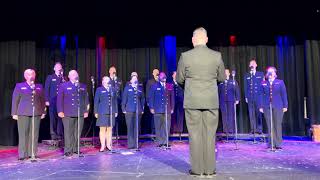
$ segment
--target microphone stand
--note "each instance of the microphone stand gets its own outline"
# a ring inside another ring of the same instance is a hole
[[[236,86],[235,77],[235,73],[236,72],[232,73],[233,82],[234,90],[234,119],[235,123],[234,121],[235,125],[234,123],[235,127],[235,150],[236,150],[240,149],[238,147],[238,142],[237,144],[238,139],[237,120],[237,111],[236,104],[237,106],[236,101]]]
[[[118,85],[117,77],[115,72],[113,73],[114,87],[116,91],[116,104],[118,107],[118,97],[120,96],[120,92],[118,91],[120,91],[120,87]],[[119,134],[118,130],[119,130],[118,128],[119,124],[116,120],[115,124],[115,126],[116,130],[115,128],[116,134],[116,142],[118,146],[119,144]],[[116,119],[116,117],[114,118]]]
[[[140,99],[138,94],[139,90],[138,92],[138,87],[134,88],[135,90],[135,98],[137,103],[136,104],[136,147],[135,151],[140,151],[139,146],[139,103]]]
[[[225,97],[224,100],[224,104],[226,112],[226,115],[228,115],[227,100],[226,99],[227,97]],[[225,81],[224,84],[225,89],[224,90],[224,95],[226,96],[227,92],[227,89],[228,81]],[[227,139],[226,141],[228,144],[229,140],[229,133],[230,132],[226,132],[226,135]],[[225,128],[228,130],[226,131],[229,131],[229,128]],[[227,126],[227,121],[226,124]]]
[[[168,111],[167,107],[168,109],[168,105],[169,97],[168,99],[169,94],[167,93],[167,89],[165,86],[165,91],[164,91],[166,95],[165,110],[165,118],[166,134],[166,145],[165,150],[170,150],[171,148],[169,146],[169,137],[168,122]]]
[[[250,82],[251,80],[250,87],[250,94],[252,101],[251,105],[250,103],[251,108],[251,112],[250,113],[252,118],[255,112],[254,111],[254,102],[253,97],[254,99],[253,93],[254,89],[253,88],[253,71],[251,68],[250,73]],[[256,123],[252,123],[254,124],[253,131],[253,144],[254,144],[258,143],[256,141],[255,133],[256,129]],[[248,102],[249,104],[249,101]]]
[[[271,144],[271,151],[274,152],[275,152],[273,138],[273,117],[272,102],[272,85],[269,81],[270,85],[269,95],[270,99],[269,97],[269,103],[270,119],[270,128]]]
[[[109,91],[110,91],[109,95],[110,99],[110,114],[109,118],[110,117],[111,133],[111,140],[110,144],[111,148],[109,152],[109,154],[112,154],[117,152],[113,150],[113,96],[114,98],[113,90],[112,86],[109,86]]]
[[[33,82],[32,89],[32,131],[31,146],[31,162],[36,162],[37,160],[35,156],[34,149],[34,135],[35,137],[34,133],[35,134],[34,130],[35,122],[34,123],[35,119],[35,104],[34,106],[35,100],[34,102],[35,98],[35,85]]]
[[[77,82],[77,91],[78,103],[77,112],[78,110],[77,125],[77,130],[78,134],[76,135],[78,135],[77,139],[78,137],[77,151],[78,157],[84,157],[84,156],[80,154],[80,84],[81,83]]]
[[[92,142],[92,146],[95,147],[95,126],[94,121],[95,117],[94,119],[94,114],[93,112],[92,119],[92,125],[93,129]],[[92,98],[94,99],[92,99],[94,102],[95,92],[95,82],[93,78],[93,76],[91,80],[92,84]]]

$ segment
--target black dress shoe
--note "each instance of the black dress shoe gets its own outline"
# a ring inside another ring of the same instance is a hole
[[[169,143],[168,146],[166,145],[168,144],[163,144],[164,148],[165,147],[171,147],[171,146]]]
[[[18,158],[18,161],[23,161],[27,159],[28,158],[22,157],[24,158]]]
[[[200,177],[201,175],[202,174],[198,174],[191,171],[193,170],[189,170],[189,175],[195,177]]]
[[[83,155],[83,152],[80,151],[79,154],[82,155]],[[73,154],[78,154],[77,150],[76,152],[73,152]]]
[[[66,157],[69,157],[73,155],[72,153],[68,152],[66,153],[64,153],[65,158]]]
[[[159,148],[163,147],[163,144],[160,144],[156,146]]]
[[[39,159],[39,156],[35,156],[35,159]],[[30,158],[31,158],[31,156],[27,157]]]
[[[99,152],[104,152],[105,150],[104,148],[103,150],[99,150]]]

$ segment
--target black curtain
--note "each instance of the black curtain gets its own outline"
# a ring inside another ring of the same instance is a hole
[[[308,118],[310,118],[311,122],[311,124],[320,124],[320,68],[319,70],[320,64],[320,41],[311,40],[307,40],[305,43],[305,50],[306,78],[306,82],[307,96]]]
[[[258,70],[265,72],[265,69],[269,66],[273,66],[277,68],[278,78],[282,79],[286,83],[289,104],[288,111],[284,116],[283,127],[284,135],[305,135],[305,128],[304,111],[303,107],[305,91],[304,77],[304,47],[300,45],[288,44],[278,44],[275,46],[250,46],[228,47],[220,47],[214,48],[221,52],[226,66],[228,68],[236,70],[236,79],[240,85],[241,97],[240,105],[238,105],[238,124],[240,133],[245,133],[249,132],[250,128],[247,104],[244,98],[244,75],[248,70],[249,61],[253,57],[257,58]],[[264,132],[266,132],[266,122],[264,122]]]
[[[305,135],[307,127],[304,117],[303,100],[306,95],[308,98],[308,105],[310,116],[314,123],[319,121],[319,101],[320,99],[318,91],[320,85],[318,76],[319,72],[319,41],[307,41],[302,45],[296,44],[292,41],[279,41],[275,46],[249,46],[211,47],[221,52],[225,63],[228,68],[236,70],[236,78],[241,86],[241,102],[238,106],[238,125],[240,134],[249,132],[249,123],[247,106],[244,100],[243,93],[243,76],[248,70],[248,65],[250,58],[256,57],[258,65],[258,69],[262,71],[268,66],[275,66],[278,70],[278,77],[284,80],[287,88],[289,103],[289,109],[284,118],[283,129],[285,135]],[[70,69],[77,69],[79,73],[81,81],[87,84],[90,97],[92,97],[90,76],[97,76],[96,48],[77,48],[73,45],[68,45],[64,53],[57,47],[53,48],[36,47],[36,43],[31,41],[12,41],[0,43],[0,58],[2,65],[0,69],[0,78],[2,85],[0,91],[0,97],[2,97],[2,105],[0,108],[0,136],[0,145],[17,145],[17,133],[16,122],[10,117],[11,109],[11,97],[14,86],[16,82],[23,81],[23,71],[27,68],[35,68],[37,73],[37,81],[44,84],[45,79],[47,75],[53,73],[53,66],[57,58],[61,59],[64,65],[65,72],[66,76]],[[165,72],[167,71],[165,60],[159,48],[136,48],[134,49],[107,49],[105,55],[105,60],[102,64],[100,76],[108,75],[108,70],[111,65],[116,66],[119,78],[125,83],[129,80],[131,71],[138,72],[140,81],[145,84],[148,79],[152,77],[152,69],[157,68]],[[48,116],[41,122],[40,139],[50,139],[49,130],[49,120]],[[96,127],[91,118],[86,120],[84,129],[83,136],[91,136],[92,127]],[[150,121],[149,116],[144,115],[142,122],[142,133],[150,133]],[[126,134],[126,128],[123,116],[119,123],[119,134]],[[177,49],[177,61],[182,52],[191,48],[187,47],[181,47]],[[101,85],[101,82],[97,82],[96,85]]]
[[[11,41],[7,42],[0,42],[0,60],[1,64],[0,69],[0,83],[1,81],[0,92],[1,103],[0,110],[0,145],[16,145],[18,140],[17,131],[17,125],[16,121],[11,118],[11,103],[12,93],[16,82],[20,82],[24,80],[23,73],[25,69],[29,68],[33,68],[35,64],[36,48],[36,43],[29,41]]]

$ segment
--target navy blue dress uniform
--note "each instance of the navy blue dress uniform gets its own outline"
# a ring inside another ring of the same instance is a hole
[[[12,101],[12,110],[11,115],[18,115],[18,122],[19,146],[18,144],[19,159],[24,159],[32,156],[32,140],[34,144],[33,149],[35,157],[37,154],[37,149],[38,143],[39,131],[41,116],[46,113],[45,110],[46,109],[45,104],[44,90],[41,84],[35,84],[33,89],[26,81],[21,83],[17,83],[13,92]],[[33,105],[34,107],[34,138],[32,139],[32,127]]]
[[[63,76],[59,75],[55,74],[49,75],[48,75],[46,80],[45,83],[45,101],[50,103],[49,107],[50,127],[50,131],[51,139],[53,140],[58,139],[62,139],[63,137],[63,125],[62,120],[59,116],[58,118],[57,107],[57,96],[59,89],[59,87],[63,82],[64,84],[65,80]]]
[[[272,110],[273,126],[273,137],[274,147],[276,148],[280,148],[282,143],[282,123],[284,112],[283,113],[283,108],[288,108],[288,102],[287,98],[286,87],[283,81],[275,78],[273,82],[268,81],[264,81],[261,83],[260,90],[259,108],[263,108],[264,116],[267,122],[269,133],[270,135],[271,129],[271,123],[270,110],[269,106],[271,101]],[[271,147],[271,138],[269,135],[269,147]]]
[[[115,89],[116,93],[117,101],[118,101],[118,105],[121,105],[121,87],[122,83],[121,79],[117,78],[119,77],[111,78],[110,76],[110,83],[112,88]]]
[[[87,90],[85,85],[83,84],[76,85],[76,83],[71,83],[73,82],[69,81],[62,84],[59,88],[57,99],[57,109],[58,113],[63,112],[64,114],[64,118],[62,118],[64,129],[64,134],[65,146],[64,151],[65,155],[69,155],[73,153],[77,152],[78,138],[78,106],[80,111],[79,123],[80,135],[82,131],[84,120],[84,113],[88,113],[89,109],[89,100]]]
[[[249,116],[251,128],[251,133],[258,133],[262,133],[262,115],[259,111],[258,104],[258,90],[264,78],[264,76],[263,72],[256,71],[255,73],[248,73],[245,75],[244,82],[244,87],[245,97],[248,101]]]
[[[121,100],[122,96],[121,95],[122,91],[121,93],[122,87],[122,82],[120,78],[116,77],[110,77],[110,83],[112,87],[113,88],[114,88],[116,92],[117,102],[117,103],[119,114],[121,113]],[[118,136],[118,129],[119,123],[121,119],[122,116],[118,115],[116,118],[115,124],[116,128],[113,129],[114,132],[115,130]]]
[[[231,80],[233,79],[226,79],[226,80],[218,85],[219,99],[219,106],[221,111],[222,117],[223,127],[223,131],[228,134],[230,133],[234,133],[235,131],[235,113],[234,104],[238,101],[240,100],[240,94],[239,87],[237,81]]]
[[[158,83],[153,77],[151,80],[150,78],[147,82],[146,87],[146,96],[147,106],[149,103],[149,93],[151,89],[151,88],[154,84]]]
[[[112,124],[112,128],[115,124],[115,113],[118,113],[118,107],[117,100],[116,91],[117,90],[112,87],[106,87],[102,86],[98,88],[97,88],[94,101],[94,113],[99,115],[96,124],[96,126],[109,127],[111,127],[111,122]],[[110,116],[112,113],[112,122]]]
[[[153,78],[151,79],[149,79],[146,84],[146,100],[147,104],[146,102],[147,107],[146,112],[148,113],[150,112],[149,101],[150,93],[149,93],[151,89],[151,87],[155,84],[159,82],[157,81]],[[155,126],[154,117],[151,113],[150,120],[150,124],[151,134],[155,134]]]
[[[172,84],[165,83],[167,85],[163,85],[159,82],[153,85],[150,90],[149,99],[149,105],[150,109],[154,109],[154,119],[156,135],[159,146],[163,146],[163,145],[167,144],[167,131],[168,129],[168,133],[170,132],[171,122],[171,112],[174,111],[175,101],[174,91],[173,88]],[[167,112],[167,130],[166,128],[166,111]]]
[[[131,83],[127,84],[125,88],[124,88],[122,100],[122,111],[125,112],[126,123],[127,127],[128,147],[130,149],[137,148],[138,146],[137,141],[136,141],[138,137],[138,132],[141,126],[140,125],[142,114],[144,111],[145,97],[143,92],[143,88],[141,86],[135,87],[133,87]],[[136,113],[138,113],[138,127],[137,124]]]
[[[176,83],[178,82],[174,82],[173,84],[175,101],[174,112],[172,115],[172,131],[174,132],[181,133],[183,132],[184,116],[183,102],[184,96],[184,92],[182,88]]]

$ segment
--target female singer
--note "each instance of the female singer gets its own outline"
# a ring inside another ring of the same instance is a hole
[[[125,114],[127,129],[128,148],[131,149],[137,148],[138,150],[138,133],[140,125],[141,117],[143,113],[145,100],[143,90],[141,86],[139,86],[138,82],[138,78],[136,73],[132,73],[130,82],[128,83],[127,84],[125,88],[123,93],[122,104],[122,109],[124,114]],[[138,112],[138,123],[136,116]]]
[[[101,148],[100,148],[99,152],[103,152],[106,147],[108,151],[112,151],[112,128],[115,124],[115,117],[117,117],[118,113],[117,99],[116,95],[116,91],[110,84],[110,78],[106,76],[104,76],[102,80],[102,86],[98,88],[97,88],[94,101],[94,112],[95,116],[97,119],[96,125],[100,127],[99,137],[100,137]],[[112,114],[112,122],[110,117]]]
[[[287,96],[286,87],[283,80],[277,79],[276,68],[274,67],[268,67],[266,77],[267,80],[262,82],[260,87],[259,98],[259,108],[260,112],[264,113],[264,116],[267,122],[268,127],[270,136],[269,137],[269,142],[268,147],[275,149],[281,149],[282,141],[282,122],[284,113],[288,111],[288,103]],[[270,123],[272,119],[272,124]],[[270,135],[272,131],[272,136]]]

